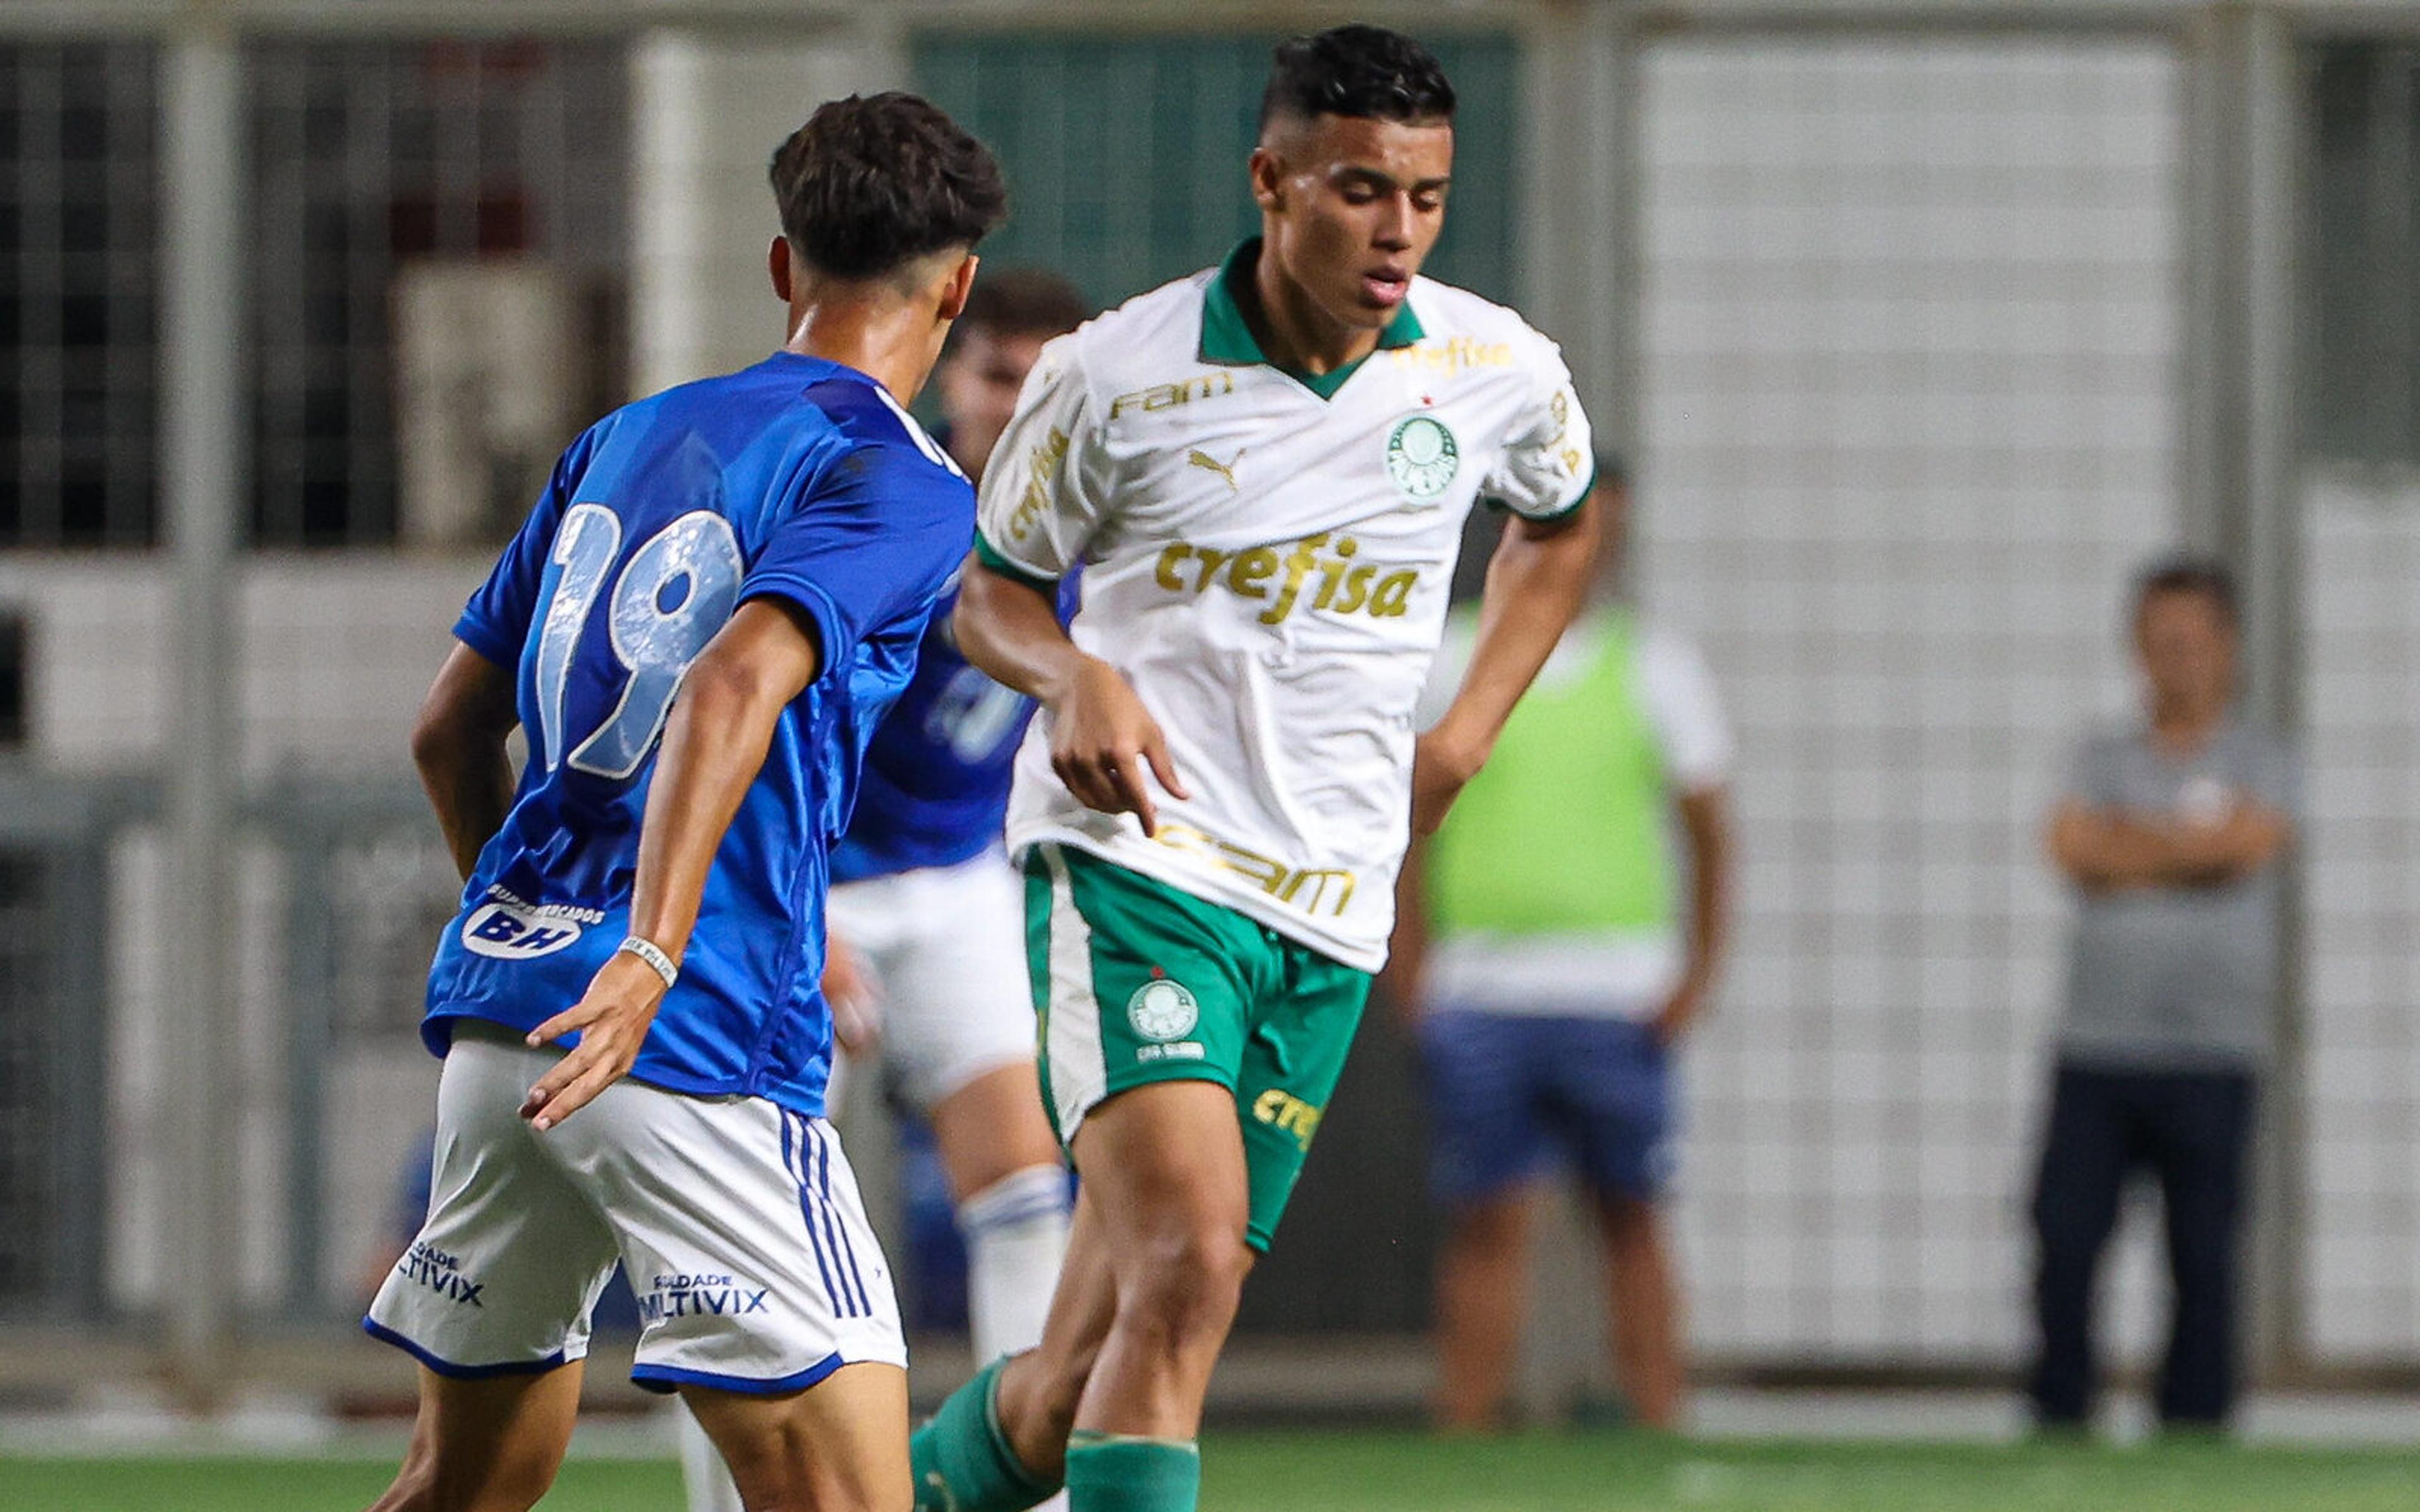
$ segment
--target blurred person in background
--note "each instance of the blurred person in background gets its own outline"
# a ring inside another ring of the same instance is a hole
[[[969,1331],[979,1365],[1038,1344],[1066,1241],[1071,1196],[1059,1145],[1044,1111],[1036,1066],[1036,1016],[1025,980],[1023,885],[1001,846],[1012,764],[1035,704],[967,664],[949,630],[950,593],[926,630],[914,676],[870,744],[850,825],[832,856],[825,988],[851,1070],[883,1061],[911,1110],[929,1121],[967,1251]],[[1077,327],[1091,312],[1075,287],[1052,273],[1021,270],[986,273],[970,293],[933,378],[945,428],[936,437],[976,484],[1044,343]],[[691,1512],[738,1512],[741,1504],[728,1472],[692,1419],[683,1418],[683,1464]]]
[[[2239,595],[2224,567],[2195,560],[2153,566],[2135,584],[2132,628],[2146,705],[2142,721],[2086,737],[2049,824],[2048,854],[2077,897],[2065,1007],[2032,1213],[2039,1244],[2035,1296],[2040,1347],[2030,1382],[2034,1410],[2044,1427],[2080,1427],[2090,1418],[2097,1384],[2091,1321],[2096,1273],[2130,1174],[2148,1170],[2161,1183],[2174,1300],[2157,1410],[2168,1427],[2222,1427],[2235,1401],[2238,1247],[2257,1075],[2268,1055],[2277,965],[2281,858],[2294,837],[2295,760],[2278,738],[2235,718]]]
[[[1526,1306],[1532,1234],[1547,1167],[1559,1156],[1584,1182],[1602,1244],[1613,1364],[1631,1415],[1656,1428],[1678,1425],[1683,1390],[1681,1307],[1659,1202],[1674,1164],[1673,1050],[1704,1008],[1723,958],[1733,866],[1728,781],[1734,748],[1704,661],[1684,639],[1641,623],[1618,594],[1628,492],[1618,460],[1599,460],[1598,502],[1606,524],[1594,605],[1568,630],[1438,835],[1416,848],[1401,877],[1397,932],[1385,987],[1414,1015],[1431,1095],[1435,1195],[1448,1214],[1435,1295],[1441,1377],[1434,1410],[1438,1426],[1458,1431],[1501,1427]],[[1466,618],[1450,632],[1433,688],[1451,688],[1473,627]]]

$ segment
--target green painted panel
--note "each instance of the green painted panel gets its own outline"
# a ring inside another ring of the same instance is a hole
[[[952,33],[920,38],[912,50],[918,87],[987,141],[1003,162],[1012,195],[1012,220],[983,249],[994,266],[1040,265],[1067,273],[1094,300],[1108,304],[1217,261],[1234,241],[1257,228],[1245,169],[1274,37],[1085,38],[1058,35]],[[1427,37],[1459,93],[1456,180],[1445,234],[1427,271],[1504,301],[1513,295],[1517,49],[1505,35],[1480,33]]]

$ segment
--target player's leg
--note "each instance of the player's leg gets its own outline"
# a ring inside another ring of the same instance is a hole
[[[2062,1064],[2056,1071],[2032,1208],[2038,1248],[2034,1295],[2039,1336],[2037,1358],[2029,1388],[2039,1424],[2047,1427],[2080,1427],[2087,1425],[2098,1383],[2092,1334],[2093,1288],[2100,1258],[2115,1225],[2131,1153],[2126,1112],[2113,1076]]]
[[[1088,1191],[1078,1197],[1068,1245],[1039,1346],[985,1366],[913,1435],[911,1451],[920,1512],[1019,1512],[1063,1489],[1065,1455],[1078,1404],[1116,1312],[1116,1282],[1096,1207]]]
[[[384,1281],[364,1321],[366,1331],[403,1349],[420,1361],[420,1406],[411,1450],[381,1509],[518,1509],[534,1504],[550,1485],[568,1443],[588,1339],[588,1318],[616,1257],[611,1232],[557,1159],[556,1143],[533,1132],[517,1115],[527,1088],[553,1058],[467,1024],[458,1030],[441,1076],[429,1213],[419,1234]]]
[[[863,1363],[842,1366],[811,1387],[794,1393],[765,1395],[683,1384],[682,1398],[727,1467],[747,1512],[906,1512],[912,1501],[908,1458],[908,1409],[905,1368],[886,1364]]]
[[[1044,1109],[1036,1071],[1037,1014],[1028,985],[1022,879],[1002,857],[988,854],[958,866],[924,870],[898,880],[914,885],[911,916],[894,925],[902,933],[883,967],[888,992],[889,1052],[911,1100],[929,1119],[968,1252],[970,1334],[979,1364],[1038,1343],[1067,1236],[1070,1197],[1059,1140]]]
[[[584,1365],[575,1360],[542,1373],[452,1380],[423,1365],[419,1373],[419,1411],[411,1443],[397,1477],[369,1512],[519,1512],[535,1504],[551,1486],[571,1437]]]
[[[1430,1116],[1432,1196],[1444,1216],[1433,1302],[1439,1372],[1432,1410],[1437,1426],[1453,1431],[1501,1427],[1528,1301],[1530,1238],[1537,1198],[1535,1179],[1548,1150],[1538,1115],[1529,1045],[1536,1020],[1448,1009],[1430,1012],[1419,1025],[1419,1049]]]
[[[1604,1249],[1610,1341],[1616,1375],[1630,1412],[1641,1424],[1664,1430],[1679,1427],[1686,1381],[1683,1357],[1683,1304],[1673,1270],[1664,1217],[1657,1202],[1627,1195],[1603,1194],[1595,1203],[1597,1223]]]
[[[1041,1108],[1035,1074],[1029,1058],[982,1074],[934,1104],[931,1119],[945,1174],[956,1199],[956,1217],[968,1252],[970,1332],[977,1360],[986,1361],[1032,1348],[1040,1341],[1071,1227],[1068,1176]]]
[[[1678,1426],[1683,1391],[1680,1300],[1660,1205],[1674,1167],[1674,1100],[1670,1057],[1647,1025],[1619,1018],[1569,1015],[1542,1019],[1541,1069],[1550,1077],[1553,1121],[1563,1134],[1591,1200],[1603,1254],[1610,1351],[1628,1409],[1640,1423],[1664,1429]]]
[[[1189,1379],[1215,1357],[1249,1254],[1242,1253],[1249,1208],[1232,1085],[1244,1050],[1249,982],[1269,951],[1262,932],[1240,917],[1080,853],[1040,846],[1028,865],[1028,966],[1043,1018],[1044,1096],[1059,1129],[1071,1134],[1086,1194],[1042,1348],[981,1374],[916,1435],[915,1458],[922,1504],[977,1512],[1028,1505],[1050,1487],[1042,1473],[1062,1454],[1074,1505],[1139,1486],[1147,1506],[1188,1506],[1199,1468],[1189,1442],[1147,1434],[1131,1444],[1096,1439],[1125,1420],[1183,1426]],[[1110,1404],[1092,1388],[1115,1353],[1117,1381],[1142,1383],[1138,1399]],[[1177,1164],[1224,1155],[1226,1173]],[[1167,1274],[1146,1275],[1138,1257],[1148,1250]],[[1198,1296],[1175,1298],[1170,1275],[1184,1277]],[[1202,1121],[1222,1129],[1201,1149]],[[1100,1129],[1090,1120],[1116,1108]]]
[[[2168,1076],[2151,1142],[2151,1159],[2162,1186],[2166,1244],[2173,1288],[2170,1337],[2159,1387],[2158,1408],[2163,1427],[2201,1430],[2223,1429],[2232,1412],[2237,1381],[2238,1283],[2246,1165],[2254,1103],[2252,1079],[2245,1073],[2213,1072]]]
[[[640,1298],[642,1330],[631,1377],[645,1389],[680,1392],[728,1466],[748,1508],[841,1507],[903,1512],[910,1501],[906,1458],[905,1350],[890,1274],[830,1124],[752,1097],[688,1097],[628,1081],[610,1088],[557,1134],[594,1119],[577,1166],[600,1200]]]

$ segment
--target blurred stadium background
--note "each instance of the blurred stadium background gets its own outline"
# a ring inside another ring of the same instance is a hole
[[[412,1034],[427,952],[456,888],[405,762],[404,734],[458,607],[566,436],[611,401],[761,356],[777,330],[760,281],[766,151],[821,97],[901,84],[930,93],[1001,152],[1016,210],[986,258],[1062,269],[1104,303],[1216,259],[1248,225],[1241,165],[1270,42],[1349,16],[1399,23],[1435,44],[1465,97],[1454,207],[1434,272],[1517,304],[1563,343],[1601,428],[1637,466],[1642,597],[1706,646],[1742,734],[1743,918],[1720,1009],[1695,1044],[1680,1223],[1700,1373],[1741,1387],[2002,1387],[2025,1349],[2024,1193],[2044,1076],[2064,905],[2035,841],[2072,733],[2127,694],[2118,607],[2129,569],[2177,543],[2222,555],[2250,584],[2250,706],[2301,743],[2310,792],[2256,1217],[2255,1378],[2270,1391],[2409,1391],[2420,1378],[2420,5],[2156,0],[1468,0],[1449,4],[1020,0],[8,0],[0,6],[0,1407],[351,1401],[404,1388],[402,1363],[352,1328],[436,1075]],[[1254,1282],[1222,1404],[1403,1414],[1419,1399],[1429,1232],[1407,1048],[1374,1015],[1276,1257]],[[1546,1404],[1587,1383],[1592,1332],[1575,1282],[1551,1293],[1527,1390]],[[2134,1223],[2112,1280],[2118,1358],[2139,1366],[2159,1319],[2147,1225]],[[851,1144],[872,1179],[888,1131],[861,1106]]]

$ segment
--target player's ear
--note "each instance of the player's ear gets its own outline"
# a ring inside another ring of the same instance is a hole
[[[961,315],[969,300],[981,258],[970,252],[962,257],[951,273],[942,290],[938,314],[941,320],[954,321]]]
[[[1249,159],[1248,169],[1254,200],[1261,209],[1274,211],[1282,209],[1283,162],[1272,149],[1266,147],[1255,147]]]
[[[785,235],[777,235],[771,240],[768,254],[768,271],[773,290],[777,298],[786,304],[791,301],[794,290],[794,274],[791,247]]]

